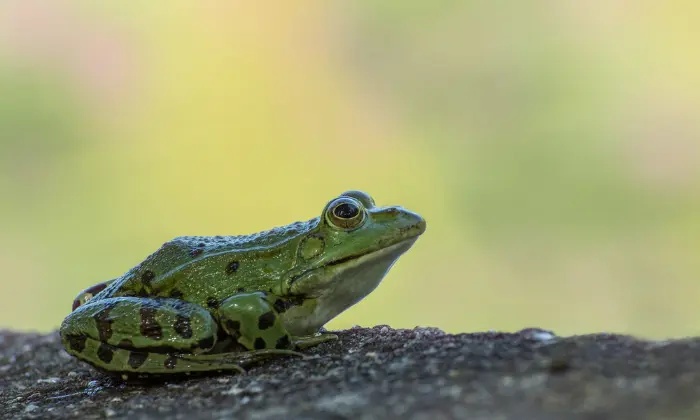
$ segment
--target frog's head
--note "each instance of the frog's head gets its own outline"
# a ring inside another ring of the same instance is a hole
[[[417,214],[400,207],[376,207],[373,199],[365,193],[358,191],[348,191],[328,203],[323,210],[316,228],[306,234],[298,243],[296,267],[283,279],[282,289],[284,294],[303,297],[303,304],[290,309],[282,315],[286,327],[292,335],[304,335],[314,333],[327,322],[363,298],[375,289],[398,258],[409,249],[426,228],[426,221]]]

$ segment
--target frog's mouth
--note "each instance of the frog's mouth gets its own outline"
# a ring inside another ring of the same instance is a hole
[[[283,316],[286,327],[292,335],[301,335],[312,334],[329,321],[373,291],[400,256],[412,247],[419,236],[414,236],[384,248],[358,256],[352,256],[333,261],[322,267],[310,271],[301,276],[290,284],[289,294],[305,296],[306,301],[301,305],[290,309]]]

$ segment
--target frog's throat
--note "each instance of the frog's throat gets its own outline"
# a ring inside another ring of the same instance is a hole
[[[386,274],[401,255],[410,249],[418,237],[416,236],[370,253],[321,268],[324,284],[307,296],[311,297],[306,304],[292,308],[283,315],[285,326],[292,335],[304,335],[316,333],[322,326],[345,310],[359,301],[373,291],[379,284]],[[296,290],[293,285],[290,292],[305,294],[303,290]]]

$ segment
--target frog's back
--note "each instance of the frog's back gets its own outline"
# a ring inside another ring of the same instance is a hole
[[[227,236],[185,236],[177,237],[167,242],[143,261],[115,281],[99,295],[100,299],[117,296],[142,295],[145,290],[149,290],[149,285],[165,277],[182,270],[187,266],[213,255],[232,252],[241,252],[270,249],[278,246],[290,239],[306,233],[315,228],[319,221],[319,217],[306,221],[298,222],[264,231],[247,235]]]
[[[183,236],[177,237],[165,244],[160,248],[176,248],[180,259],[185,263],[191,261],[192,257],[229,252],[242,251],[272,247],[300,234],[304,234],[317,226],[319,218],[315,218],[308,221],[298,222],[264,231],[247,235],[227,236]]]
[[[171,241],[181,246],[191,249],[201,247],[205,248],[208,253],[213,253],[248,249],[275,245],[299,234],[307,232],[317,226],[319,217],[306,221],[300,221],[287,225],[273,228],[269,230],[246,235],[226,236],[183,236],[175,238]]]

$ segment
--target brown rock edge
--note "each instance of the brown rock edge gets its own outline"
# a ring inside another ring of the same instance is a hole
[[[700,419],[700,338],[660,341],[650,341],[622,335],[602,334],[558,337],[546,330],[528,329],[513,333],[491,332],[450,335],[432,327],[398,331],[387,326],[339,331],[340,340],[307,350],[308,358],[280,358],[249,368],[246,375],[226,374],[144,384],[127,384],[94,370],[64,353],[56,333],[45,335],[0,331],[0,418],[82,418],[140,418],[209,419],[226,418],[285,419],[545,419]]]

